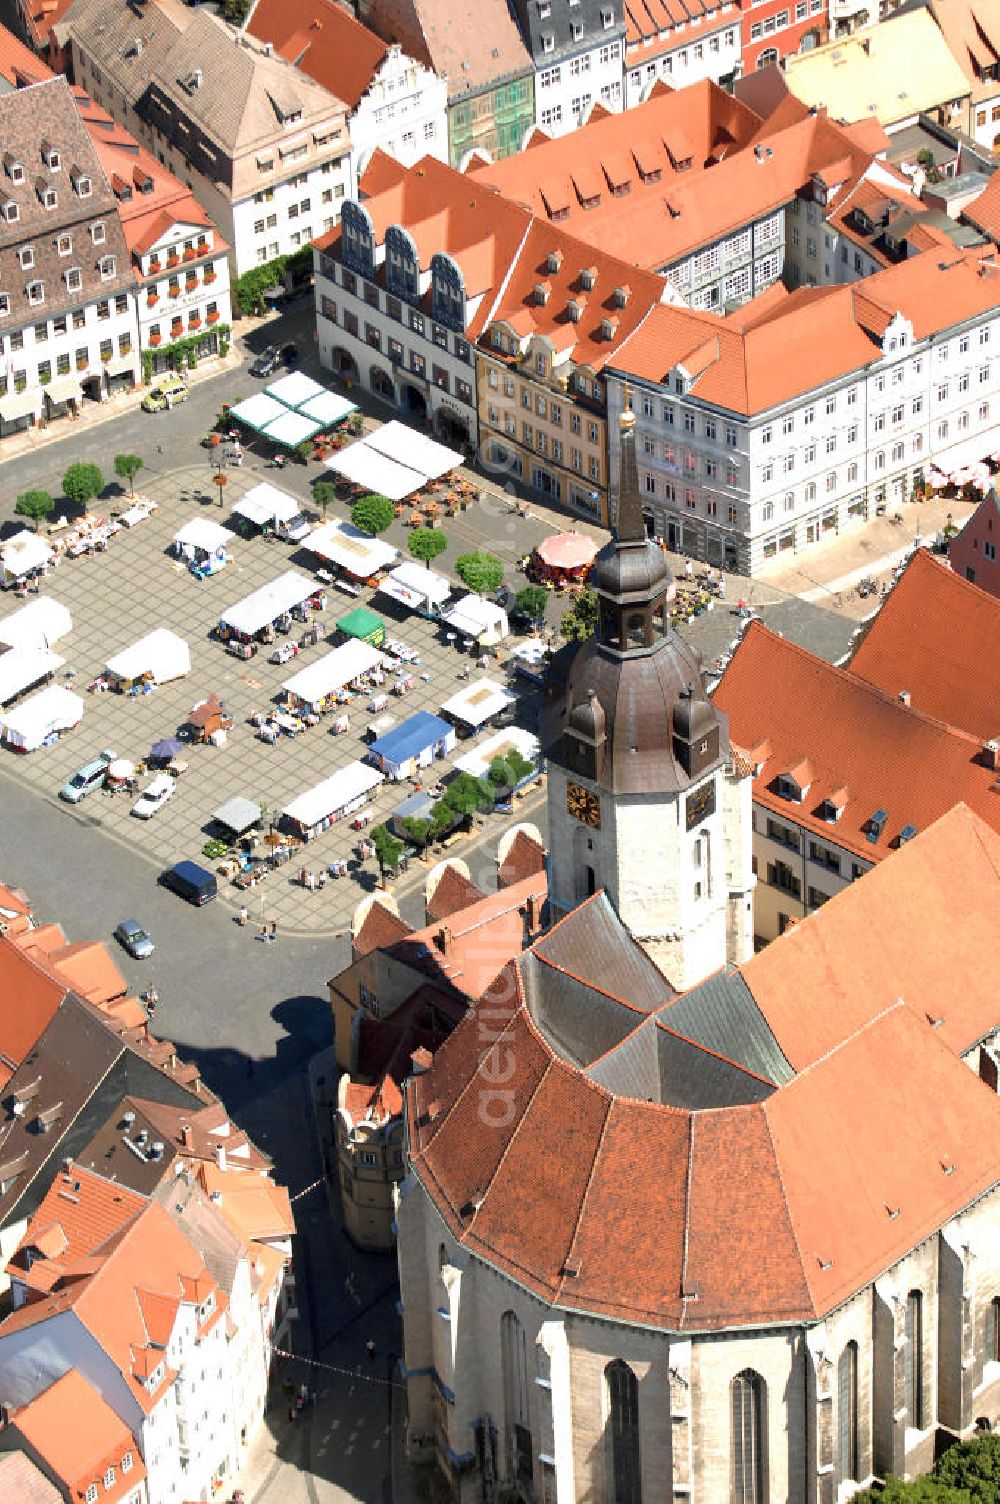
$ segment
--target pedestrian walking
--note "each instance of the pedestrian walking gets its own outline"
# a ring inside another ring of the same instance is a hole
[[[237,921],[240,927],[246,927],[249,917],[249,913],[247,908],[244,904],[238,912]]]
[[[278,937],[277,932],[277,920],[272,920],[271,925],[270,938],[272,942],[276,942]]]
[[[374,1340],[369,1338],[366,1344],[366,1350],[370,1360],[374,1360],[376,1348]]]
[[[261,927],[259,938],[263,942],[268,942],[270,938],[268,926],[266,922],[264,922]]]

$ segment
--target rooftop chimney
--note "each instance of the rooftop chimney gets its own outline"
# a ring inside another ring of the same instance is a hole
[[[219,1171],[224,1173],[227,1168],[227,1159],[225,1146],[221,1145],[217,1145],[215,1150],[216,1164]]]
[[[904,706],[909,707],[911,703],[911,694],[909,690],[903,689],[898,694],[898,699]]]
[[[450,927],[446,924],[442,924],[435,936],[435,943],[443,956],[448,957],[452,954],[453,936]]]
[[[193,1140],[191,1125],[186,1123],[181,1126],[180,1134],[181,1142],[184,1147],[191,1147]]]

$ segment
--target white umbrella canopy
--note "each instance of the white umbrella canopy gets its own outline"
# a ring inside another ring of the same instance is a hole
[[[122,779],[131,777],[135,770],[133,762],[123,757],[114,759],[108,766],[107,772],[109,777],[116,779]]]

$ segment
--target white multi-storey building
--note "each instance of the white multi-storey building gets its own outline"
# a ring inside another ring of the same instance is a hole
[[[225,239],[236,275],[301,249],[336,222],[341,201],[355,191],[346,105],[264,44],[205,12],[148,4],[139,14],[125,4],[108,6],[105,0],[78,0],[64,23],[77,82],[190,189]]]
[[[619,0],[514,0],[514,7],[535,66],[535,120],[551,137],[561,136],[581,126],[596,103],[613,112],[624,108],[623,63],[625,40],[625,20]]]
[[[637,446],[647,525],[673,549],[741,573],[756,573],[770,558],[804,549],[887,506],[894,511],[922,483],[931,459],[950,471],[1000,448],[1000,320],[997,309],[1000,264],[975,252],[926,252],[848,287],[800,290],[780,302],[721,321],[676,308],[656,307],[607,368],[612,476],[617,472],[615,415],[625,406],[624,383],[628,383],[639,426]]]
[[[347,106],[355,180],[378,148],[409,166],[427,154],[448,161],[447,80],[394,43],[387,43],[333,0],[309,0],[292,7],[284,0],[256,0],[245,29],[261,42],[272,44],[279,53]]]

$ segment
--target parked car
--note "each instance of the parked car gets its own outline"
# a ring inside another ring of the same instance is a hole
[[[145,412],[154,412],[171,408],[178,403],[186,400],[189,395],[189,389],[185,382],[178,377],[167,377],[155,384],[142,400],[141,407]]]
[[[109,749],[104,749],[93,759],[80,767],[59,790],[59,797],[70,803],[77,803],[103,784],[105,780],[108,766],[116,759],[116,753]]]
[[[157,813],[172,795],[176,786],[174,778],[167,773],[160,773],[155,776],[145,790],[142,791],[131,808],[131,814],[137,818],[147,820]]]
[[[276,347],[268,346],[258,355],[250,365],[248,369],[251,376],[259,378],[269,377],[278,367],[281,361],[281,356],[279,351]]]
[[[135,919],[125,919],[119,923],[114,933],[116,939],[134,959],[147,959],[155,949],[153,942],[142,926]]]
[[[218,890],[217,880],[214,874],[192,861],[185,860],[177,863],[162,874],[161,882],[191,904],[201,906],[216,898]]]

